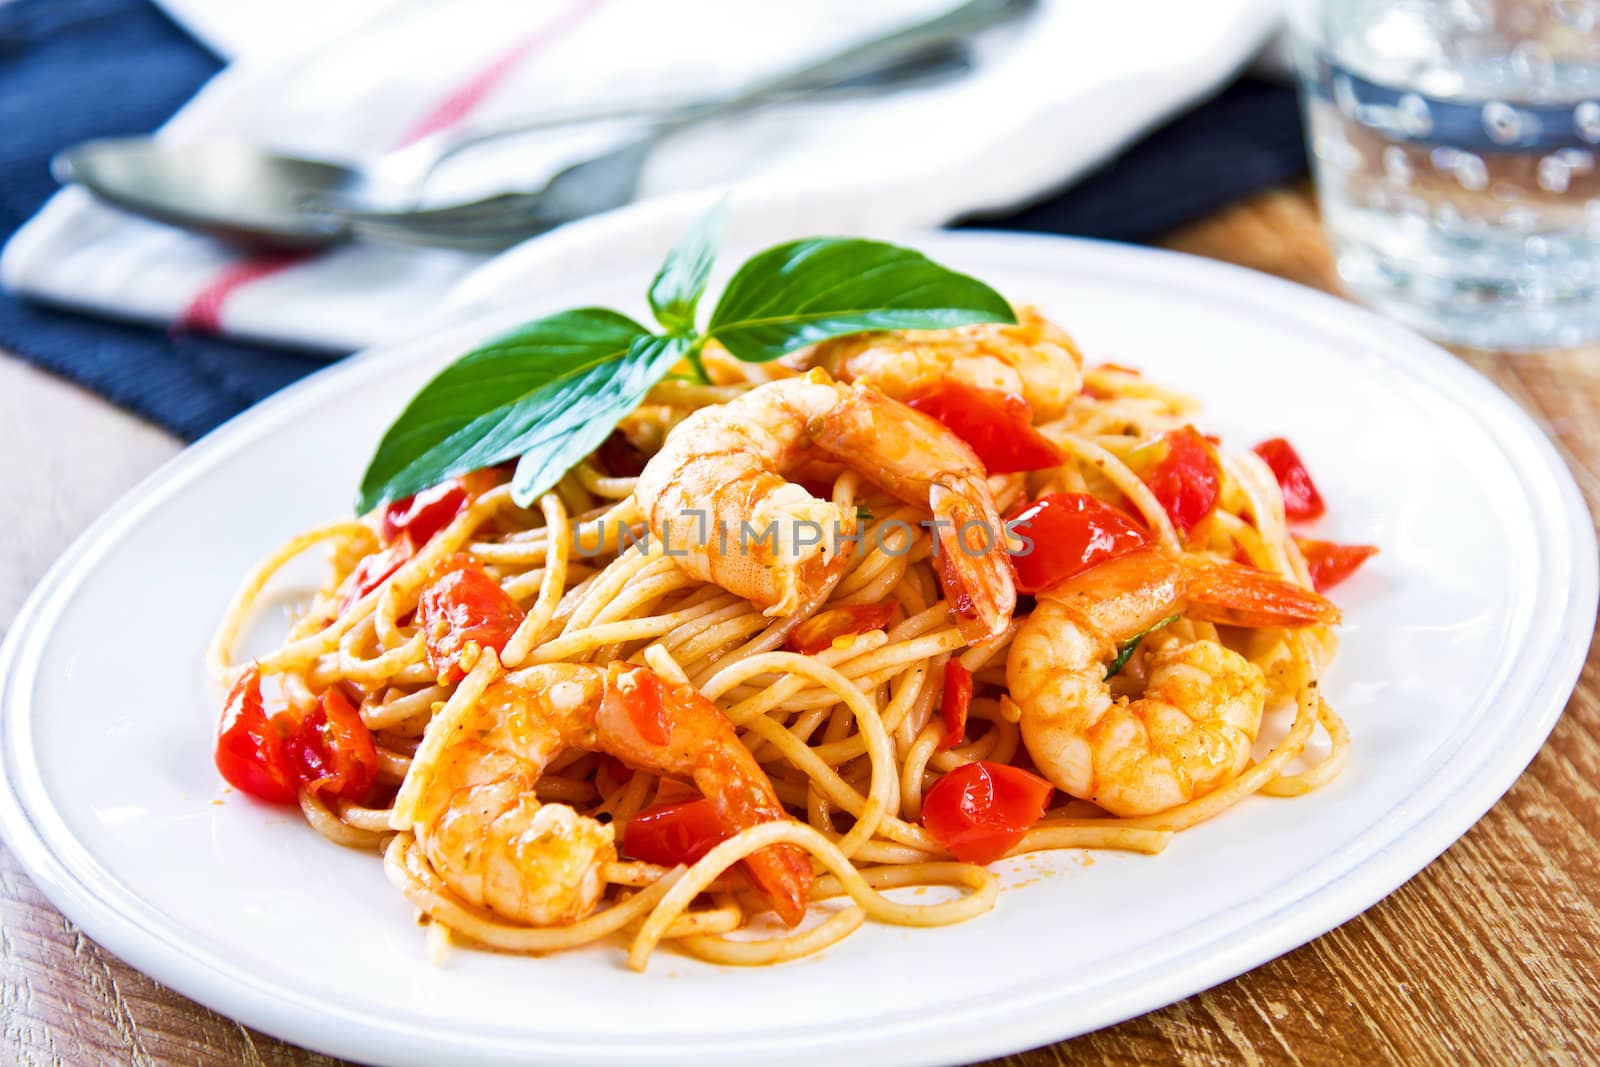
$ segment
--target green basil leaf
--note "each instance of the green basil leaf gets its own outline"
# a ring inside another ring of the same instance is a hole
[[[363,513],[386,501],[402,498],[453,476],[499,463],[550,444],[592,420],[606,422],[606,433],[633,403],[617,409],[618,395],[606,385],[618,375],[617,364],[651,336],[641,325],[618,313],[595,307],[561,312],[523,326],[467,354],[425,385],[384,435],[362,479],[357,508]]]
[[[513,500],[524,508],[557,483],[565,473],[604,441],[623,417],[641,404],[648,392],[683,357],[693,341],[680,335],[654,336],[641,336],[619,364],[600,364],[567,386],[542,419],[539,433],[530,441],[517,465],[512,483]]]
[[[724,200],[699,219],[668,254],[649,289],[649,302],[657,320],[667,331],[693,331],[698,302],[706,287],[724,227],[726,207]]]
[[[839,335],[874,330],[907,329],[942,329],[986,322],[1014,323],[1014,314],[1004,298],[984,283],[936,264],[918,252],[889,244],[858,239],[814,238],[779,245],[748,260],[731,279],[713,313],[707,333],[740,359],[757,362],[773,360],[793,350]]]
[[[1179,614],[1174,614],[1161,620],[1145,630],[1139,633],[1119,646],[1117,655],[1108,667],[1104,678],[1108,681],[1122,670],[1143,638],[1157,630],[1179,619]]]

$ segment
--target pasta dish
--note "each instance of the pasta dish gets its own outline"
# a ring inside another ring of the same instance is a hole
[[[221,623],[208,664],[228,692],[216,762],[230,784],[262,801],[297,805],[315,830],[338,844],[381,852],[388,876],[438,941],[533,954],[616,940],[637,970],[661,944],[719,964],[775,964],[826,949],[868,921],[918,927],[961,922],[997,906],[996,860],[1042,849],[1109,849],[1158,854],[1174,835],[1253,796],[1288,797],[1312,791],[1341,772],[1350,739],[1318,685],[1335,652],[1339,610],[1321,594],[1375,550],[1297,537],[1290,524],[1321,515],[1325,504],[1295,450],[1280,438],[1234,452],[1196,426],[1196,403],[1127,367],[1087,365],[1066,332],[1023,307],[1012,322],[839,334],[765,363],[736,358],[713,340],[695,353],[704,381],[683,364],[650,387],[602,443],[524,507],[517,503],[511,465],[488,466],[291,538],[248,575]],[[275,573],[311,549],[327,552],[331,569],[277,648],[240,662],[234,648]]]

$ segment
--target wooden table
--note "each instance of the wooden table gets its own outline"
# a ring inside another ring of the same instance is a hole
[[[1519,782],[1468,834],[1405,886],[1363,915],[1301,949],[1202,994],[1118,1026],[998,1062],[1018,1067],[1084,1062],[1427,1062],[1592,1061],[1600,1051],[1600,665],[1593,649],[1577,691],[1549,741]],[[7,854],[0,850],[0,1060],[27,1063],[331,1064],[329,1060],[250,1030],[163,988],[91,943],[45,901]],[[178,442],[70,386],[0,358],[0,419],[13,450],[3,484],[9,520],[0,524],[0,626],[12,620],[26,591],[83,526],[135,480],[179,449]],[[1600,507],[1600,349],[1509,358],[1490,353],[1462,354],[1532,413],[1566,456],[1592,508]],[[1309,192],[1299,187],[1259,196],[1172,235],[1166,244],[1333,289],[1334,278]]]

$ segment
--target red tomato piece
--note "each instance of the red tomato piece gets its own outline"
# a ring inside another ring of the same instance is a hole
[[[635,477],[643,471],[647,458],[619,429],[611,433],[596,450],[595,457],[602,469],[609,475],[615,477]]]
[[[386,543],[392,542],[403,533],[409,533],[415,547],[424,545],[458,515],[468,504],[501,481],[501,469],[489,468],[467,473],[391,503],[384,510],[380,530],[381,539]]]
[[[1021,592],[1037,593],[1100,562],[1140,548],[1149,542],[1149,534],[1126,513],[1089,494],[1052,493],[1021,509],[1007,523],[1008,528],[1025,537],[1030,544],[1012,556]]]
[[[1326,510],[1325,504],[1306,467],[1290,443],[1285,438],[1274,438],[1256,445],[1253,450],[1264,460],[1273,472],[1280,487],[1287,518],[1291,520],[1309,520],[1322,516]]]
[[[831,500],[834,490],[834,481],[825,481],[819,478],[804,478],[796,482],[812,496],[820,500]]]
[[[1060,450],[1032,426],[1032,412],[1024,398],[1016,394],[974,387],[954,380],[945,380],[910,400],[909,406],[936,419],[971,446],[990,473],[1014,473],[1058,466],[1063,460]]]
[[[825,610],[804,621],[793,630],[786,640],[786,646],[792,651],[808,655],[814,655],[829,648],[837,638],[886,628],[894,617],[898,605],[891,603],[849,605]]]
[[[960,766],[939,780],[924,798],[921,821],[926,829],[956,858],[969,863],[988,864],[1005,855],[1044,814],[1053,791],[1050,783],[1033,774],[1010,765],[981,761]]]
[[[690,785],[670,778],[658,780],[656,791],[654,807],[661,807],[670,804],[685,803],[702,795]],[[630,775],[635,773],[623,763],[622,765],[626,774]]]
[[[622,846],[624,854],[637,860],[669,867],[697,862],[713,848],[732,835],[725,827],[709,801],[702,798],[688,802],[660,805],[640,812],[628,820],[624,828]]]
[[[941,714],[945,727],[945,735],[937,747],[937,751],[943,751],[964,743],[973,689],[973,675],[954,657],[946,662],[944,673],[944,688],[941,700]]]
[[[620,785],[626,784],[632,777],[635,772],[620,759],[609,754],[602,754],[599,758],[599,771],[610,778],[613,783]]]
[[[664,746],[670,743],[672,728],[659,677],[648,668],[626,668],[621,670],[614,670],[608,675],[603,699],[608,703],[618,701],[626,716],[643,739],[653,745]]]
[[[452,479],[413,495],[390,503],[383,513],[380,534],[385,543],[391,542],[403,532],[409,532],[416,544],[424,544],[457,515],[468,499],[467,490],[460,479]]]
[[[416,546],[423,546],[460,514],[478,497],[502,482],[508,476],[510,468],[504,464],[498,467],[476,470],[447,480],[413,495],[390,503],[385,510],[380,530],[383,539],[388,542],[404,532],[409,532]]]
[[[524,613],[473,557],[459,553],[444,562],[418,600],[417,618],[424,635],[429,662],[441,680],[458,681],[464,677],[476,650],[491,648],[497,653],[501,652],[524,618]]]
[[[322,695],[318,706],[303,718],[295,735],[287,743],[287,755],[299,781],[308,791],[325,799],[334,798],[360,803],[368,798],[376,781],[380,763],[372,735],[355,708],[341,690],[331,686]]]
[[[381,585],[417,552],[409,532],[402,532],[398,539],[361,560],[345,583],[345,591],[340,601],[339,614],[343,614],[366,595]]]
[[[293,718],[284,712],[270,718],[266,715],[260,690],[259,668],[252,666],[237,682],[227,698],[219,726],[215,754],[216,767],[226,781],[243,792],[272,803],[293,804],[297,797],[294,772],[286,756],[285,740],[294,727]]]
[[[1338,584],[1350,576],[1369,558],[1378,552],[1378,547],[1367,545],[1348,545],[1311,539],[1295,538],[1305,559],[1316,591],[1321,592]]]
[[[1145,473],[1144,480],[1163,507],[1180,533],[1187,537],[1215,510],[1220,493],[1221,471],[1213,446],[1190,425],[1165,434],[1166,454]]]

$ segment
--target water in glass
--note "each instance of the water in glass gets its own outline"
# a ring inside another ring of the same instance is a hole
[[[1301,0],[1296,12],[1296,44],[1315,178],[1342,279],[1355,296],[1435,337],[1461,343],[1511,349],[1577,344],[1600,334],[1600,0]]]

